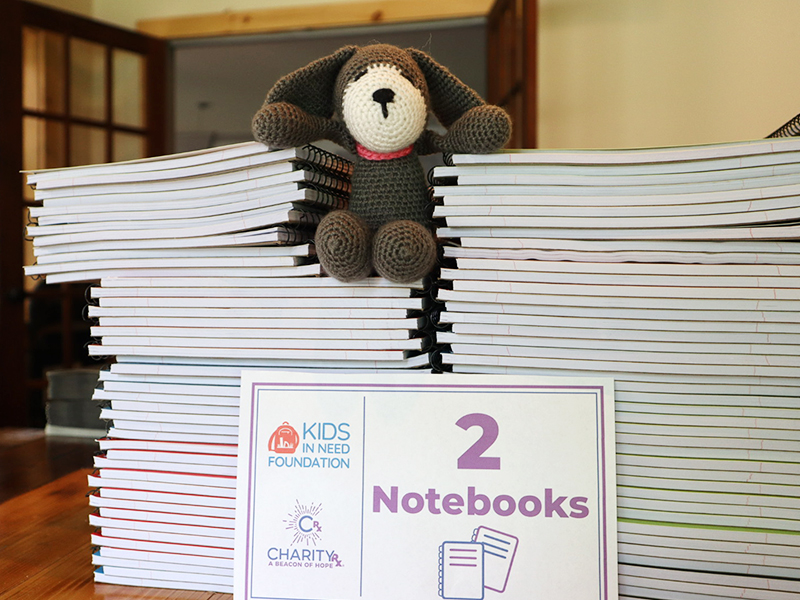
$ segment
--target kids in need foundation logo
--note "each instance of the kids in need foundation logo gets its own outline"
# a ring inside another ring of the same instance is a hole
[[[296,451],[299,441],[299,437],[297,431],[285,420],[273,433],[269,439],[268,448],[270,451],[280,454],[292,454]]]
[[[270,468],[329,469],[349,469],[351,448],[349,441],[351,437],[349,422],[303,422],[298,430],[287,421],[283,421],[274,431],[269,439],[267,465]]]

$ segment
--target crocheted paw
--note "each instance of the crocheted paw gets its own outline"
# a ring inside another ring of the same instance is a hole
[[[409,283],[417,280],[427,275],[433,268],[436,262],[436,243],[430,231],[422,225],[414,221],[406,220],[401,220],[388,223],[379,228],[374,237],[372,256],[374,266],[378,273],[388,280],[397,283]]]
[[[444,151],[456,153],[487,153],[500,149],[509,141],[511,133],[511,121],[509,116],[502,108],[491,105],[483,105],[472,108],[457,119],[441,139],[440,146]]]
[[[328,213],[320,222],[315,233],[315,242],[317,255],[324,271],[334,278],[344,282],[358,281],[368,276],[372,269],[370,247],[372,234],[364,221],[352,212],[341,210]]]
[[[271,104],[265,104],[252,119],[252,132],[256,140],[272,148],[285,148],[301,146],[326,137],[335,128],[330,119],[307,113],[295,105],[284,102],[278,102]]]

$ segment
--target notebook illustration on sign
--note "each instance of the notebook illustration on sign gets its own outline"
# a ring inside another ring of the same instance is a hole
[[[473,541],[482,543],[484,552],[484,585],[486,589],[502,593],[506,587],[518,544],[519,538],[487,527],[481,526],[473,532]]]
[[[478,542],[460,542],[448,541],[441,544],[439,551],[439,596],[446,600],[482,600],[484,596],[484,554],[483,545]]]

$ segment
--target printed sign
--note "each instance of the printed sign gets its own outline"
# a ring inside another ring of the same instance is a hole
[[[288,373],[264,371],[243,373],[238,474],[235,570],[235,599],[374,600],[459,600],[557,598],[616,600],[617,580],[613,388],[611,380],[412,373],[370,375],[333,373]]]

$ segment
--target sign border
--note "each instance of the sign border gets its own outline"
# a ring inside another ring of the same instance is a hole
[[[282,380],[296,378],[297,373],[261,371],[253,375],[248,396],[249,407],[243,401],[240,410],[247,409],[250,415],[250,425],[247,453],[249,457],[246,484],[236,488],[245,489],[247,506],[244,543],[244,556],[236,558],[244,565],[244,591],[246,600],[316,600],[309,598],[296,598],[269,596],[253,596],[248,593],[252,588],[251,578],[253,569],[251,552],[253,488],[255,484],[257,456],[256,444],[259,403],[259,392],[279,388],[285,389],[317,391],[323,389],[349,390],[362,392],[383,390],[438,391],[515,391],[523,393],[570,391],[595,394],[597,456],[598,498],[601,514],[598,520],[599,534],[599,549],[600,598],[606,600],[610,598],[611,579],[617,582],[616,569],[613,575],[609,572],[609,527],[608,464],[606,430],[607,388],[613,391],[613,380],[593,378],[591,384],[560,384],[555,382],[573,378],[552,378],[553,384],[544,383],[548,378],[535,377],[536,383],[486,383],[486,378],[521,380],[517,376],[479,375],[468,375],[482,381],[475,384],[448,382],[449,376],[424,373],[426,377],[435,377],[442,380],[429,383],[375,382],[345,382],[327,381],[303,382]],[[361,540],[359,574],[359,597],[363,597],[363,553],[365,468],[366,396],[362,400],[362,457]],[[353,378],[363,377],[363,374],[351,374]],[[616,541],[612,547],[616,553]],[[347,374],[337,373],[339,377]]]

